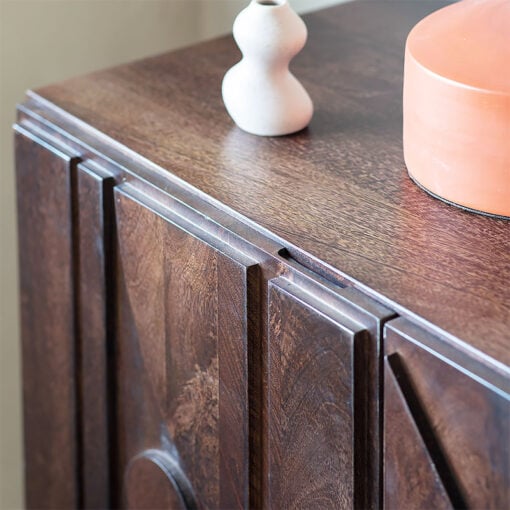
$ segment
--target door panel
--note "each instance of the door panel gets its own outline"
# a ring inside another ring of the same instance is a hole
[[[25,446],[26,507],[31,508],[65,509],[77,507],[79,500],[76,381],[75,352],[75,318],[73,236],[74,238],[72,191],[74,184],[77,158],[71,152],[58,147],[17,125],[15,139],[17,179],[20,268],[21,312]]]
[[[495,387],[477,374],[458,369],[457,365],[427,346],[432,344],[428,334],[411,325],[402,318],[388,323],[385,332],[385,412],[384,432],[385,508],[429,508],[433,503],[439,507],[499,509],[510,506],[510,395],[502,388]],[[417,460],[413,452],[420,452]]]
[[[452,504],[425,443],[421,435],[408,404],[389,361],[385,359],[385,408],[384,417],[386,425],[385,462],[387,467],[386,472],[385,486],[386,508],[416,508],[453,509]],[[419,480],[419,485],[415,483],[409,483],[410,480]]]
[[[300,287],[283,278],[278,278],[269,283],[269,401],[268,405],[269,423],[269,500],[272,508],[354,508],[363,497],[357,484],[365,482],[357,477],[358,461],[365,459],[366,437],[366,401],[364,397],[363,351],[368,341],[368,335],[364,326],[327,306]]]
[[[253,307],[258,285],[258,268],[251,259],[211,236],[198,226],[189,224],[170,210],[164,210],[131,187],[116,188],[116,203],[119,252],[118,258],[119,336],[117,341],[119,391],[118,396],[120,461],[123,471],[142,450],[151,449],[172,460],[182,472],[191,489],[196,505],[206,508],[244,508],[248,501],[248,390],[247,361],[249,344],[257,331],[248,321],[247,310]],[[125,494],[128,499],[135,481],[127,470]]]
[[[83,489],[83,507],[89,509],[112,508],[111,496],[109,427],[111,420],[110,406],[112,401],[109,374],[109,359],[112,353],[113,329],[113,302],[111,293],[113,281],[113,177],[91,162],[79,164],[77,168],[77,189],[79,245],[78,266],[79,337],[80,405],[82,453],[81,466]]]

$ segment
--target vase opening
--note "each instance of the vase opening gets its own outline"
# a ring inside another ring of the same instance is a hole
[[[287,0],[256,0],[256,3],[262,6],[279,6],[283,5],[286,1]]]

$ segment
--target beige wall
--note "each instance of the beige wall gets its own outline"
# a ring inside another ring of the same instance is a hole
[[[22,465],[19,351],[18,338],[17,268],[14,177],[13,170],[11,126],[15,118],[15,104],[23,100],[25,90],[76,75],[185,45],[229,31],[235,14],[246,4],[248,0],[0,0],[0,510],[22,508]],[[341,2],[339,0],[291,0],[291,4],[301,12]]]

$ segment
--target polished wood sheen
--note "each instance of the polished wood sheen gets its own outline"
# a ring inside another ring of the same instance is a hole
[[[272,508],[353,508],[356,502],[358,507],[361,494],[356,492],[356,461],[364,458],[363,451],[366,447],[363,415],[366,400],[355,394],[355,388],[361,387],[364,368],[359,355],[368,342],[367,333],[361,325],[348,318],[329,313],[312,297],[308,296],[298,287],[283,279],[270,281],[269,298],[269,403],[269,498]]]
[[[30,93],[34,108],[53,111],[59,122],[93,145],[112,146],[147,168],[143,175],[164,187],[176,177],[214,200],[282,240],[297,253],[306,252],[334,269],[334,278],[347,280],[405,315],[414,315],[510,365],[509,333],[510,315],[510,226],[507,222],[470,214],[441,203],[425,194],[409,180],[402,156],[402,83],[404,44],[408,32],[419,19],[445,4],[436,1],[352,2],[305,16],[310,36],[306,47],[293,62],[293,71],[308,90],[315,104],[315,114],[309,128],[293,137],[261,138],[244,133],[234,126],[221,101],[221,80],[225,72],[240,56],[230,36],[190,48],[77,78]],[[86,135],[74,118],[91,125],[95,131]],[[153,164],[147,167],[141,156]]]
[[[475,374],[461,369],[450,360],[432,351],[428,347],[427,335],[400,318],[387,324],[385,332],[385,397],[384,434],[385,509],[416,508],[480,508],[498,510],[510,506],[510,394],[507,387],[494,386]]]
[[[385,510],[404,508],[418,508],[453,509],[452,504],[420,433],[390,364],[386,360],[384,386],[385,390],[384,427],[385,433],[384,437],[385,445],[384,455],[385,475],[385,495],[384,506]],[[409,480],[419,480],[419,486],[409,483]]]
[[[310,41],[291,69],[311,93],[317,111],[308,129],[292,136],[260,139],[234,127],[221,102],[221,78],[240,56],[230,36],[32,91],[18,110],[16,146],[20,249],[27,508],[242,509],[428,510],[432,508],[500,509],[510,507],[510,223],[470,214],[430,198],[408,179],[401,152],[403,51],[406,33],[421,18],[443,3],[358,1],[306,15]]]
[[[174,449],[201,508],[245,508],[248,496],[248,399],[247,363],[249,331],[246,314],[248,288],[255,274],[251,268],[253,261],[218,242],[216,249],[206,233],[198,231],[170,211],[159,210],[156,203],[149,201],[134,188],[116,188],[119,255],[119,276],[122,286],[120,300],[122,330],[118,338],[120,391],[119,398],[119,418],[123,434],[119,447],[123,456],[120,468],[143,448],[162,448],[170,454]],[[124,483],[128,493],[132,490],[126,477]]]

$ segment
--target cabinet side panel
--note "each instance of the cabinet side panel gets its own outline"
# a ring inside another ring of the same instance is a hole
[[[312,306],[296,298],[291,287],[285,289],[270,282],[269,295],[269,469],[269,482],[271,508],[355,508],[355,389],[354,380],[355,359],[354,346],[358,331],[344,327],[325,316]]]
[[[79,501],[76,419],[73,272],[72,185],[73,159],[34,137],[18,132],[15,136],[18,204],[22,337],[25,446],[26,503],[28,508],[68,509],[76,507]]]
[[[109,337],[112,333],[110,300],[108,299],[111,285],[111,234],[113,210],[113,178],[101,175],[80,163],[77,174],[79,213],[79,289],[81,409],[83,451],[82,463],[83,507],[89,509],[111,508],[110,497],[110,489],[108,424],[109,410],[108,392],[114,388],[108,388],[108,366]]]

